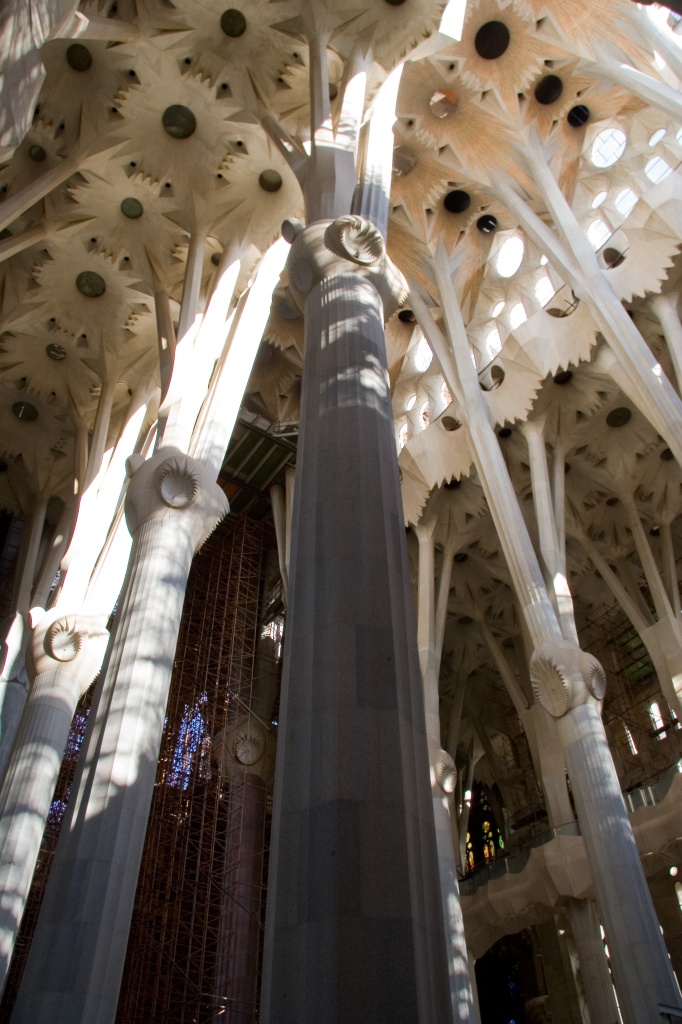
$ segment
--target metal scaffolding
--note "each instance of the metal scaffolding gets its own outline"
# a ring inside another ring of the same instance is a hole
[[[264,606],[271,616],[277,607],[276,596],[263,594],[265,557],[273,542],[264,524],[245,518],[215,533],[195,560],[189,580],[144,851],[117,1018],[118,1024],[185,1024],[250,1023],[257,1021],[261,940],[264,915],[270,814],[265,780],[224,755],[237,723],[250,713],[255,674],[266,669],[258,658]]]
[[[607,687],[603,717],[622,787],[625,792],[653,782],[682,758],[682,732],[680,724],[664,698],[650,657],[640,637],[619,606],[615,606],[586,624],[580,630],[581,646],[596,656],[604,667],[607,679]],[[657,723],[652,713],[652,705],[658,708],[662,720]]]

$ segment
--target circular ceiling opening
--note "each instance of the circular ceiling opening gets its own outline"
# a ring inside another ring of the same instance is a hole
[[[454,557],[454,562],[460,564],[465,563],[468,559],[468,553],[464,552],[458,552]]]
[[[467,191],[457,189],[447,193],[443,200],[443,205],[448,212],[456,214],[464,212],[468,209],[471,203],[471,199],[470,195]]]
[[[618,267],[624,263],[626,257],[624,253],[613,247],[608,247],[604,249],[602,256],[607,269],[613,269]]]
[[[227,9],[222,14],[220,20],[221,29],[228,37],[237,38],[245,33],[247,25],[245,17],[242,12],[236,9]]]
[[[38,411],[31,403],[21,401],[13,404],[12,411],[15,417],[21,421],[26,422],[32,422],[38,419]]]
[[[162,123],[165,130],[172,138],[181,139],[185,139],[191,136],[196,130],[196,119],[192,111],[187,107],[180,104],[175,104],[166,108],[162,116]]]
[[[661,451],[660,456],[661,460],[666,461],[670,461],[674,460],[674,456],[670,448],[666,448]]]
[[[37,144],[32,144],[29,149],[29,155],[31,159],[37,162],[41,162],[45,160],[47,155],[45,149],[41,146]]]
[[[144,209],[142,203],[137,199],[133,197],[128,197],[121,200],[120,208],[123,214],[130,219],[137,219],[142,216]]]
[[[514,276],[520,267],[522,262],[525,249],[523,240],[517,236],[511,236],[505,240],[500,249],[496,261],[496,268],[501,277],[506,278]]]
[[[259,176],[259,185],[264,191],[272,193],[279,191],[281,189],[283,181],[281,175],[276,171],[272,169],[266,169]]]
[[[472,624],[473,620],[470,616],[464,615],[464,616],[459,617],[458,622],[463,625],[467,625]]]
[[[497,228],[497,219],[492,215],[486,214],[477,219],[477,226],[478,230],[485,234],[491,233]]]
[[[429,102],[431,113],[439,119],[443,119],[452,114],[456,109],[458,101],[457,93],[450,89],[444,89],[436,92],[432,95]]]
[[[512,432],[511,428],[503,427],[498,432],[498,436],[503,439],[505,439],[511,436]]]
[[[90,69],[92,62],[92,55],[87,47],[78,43],[74,43],[69,46],[66,51],[66,58],[69,65],[72,69],[78,72],[84,72]]]
[[[442,418],[441,422],[444,429],[451,432],[455,431],[461,427],[461,423],[452,416],[446,416]]]
[[[537,82],[534,92],[535,98],[537,102],[543,105],[549,105],[555,103],[561,96],[563,89],[563,81],[558,75],[546,75]]]
[[[49,343],[46,347],[46,352],[49,358],[55,361],[60,361],[66,358],[67,352],[63,346],[55,343]]]
[[[573,375],[572,371],[568,370],[562,370],[555,375],[553,379],[555,384],[560,385],[567,384],[571,380]]]
[[[104,294],[106,288],[106,284],[103,278],[95,272],[91,271],[84,271],[79,273],[76,279],[76,284],[77,288],[81,294],[87,297],[99,297]]]
[[[627,136],[620,128],[612,127],[599,132],[593,143],[591,151],[591,160],[594,165],[600,168],[606,168],[616,163],[624,153],[627,143]]]
[[[474,46],[479,56],[487,60],[494,60],[503,55],[509,46],[510,38],[510,31],[502,21],[490,21],[481,26],[475,35]]]
[[[611,410],[606,417],[606,423],[609,427],[616,428],[622,427],[630,421],[632,414],[631,410],[626,407],[618,407],[618,408]]]
[[[402,309],[398,314],[398,318],[401,322],[409,324],[415,323],[416,319],[414,312],[410,309]]]
[[[567,118],[569,125],[576,128],[584,126],[587,122],[589,120],[590,112],[588,107],[582,104],[574,106],[568,113]]]

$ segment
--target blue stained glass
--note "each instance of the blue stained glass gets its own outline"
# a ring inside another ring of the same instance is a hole
[[[167,784],[184,790],[188,787],[197,750],[201,743],[205,728],[205,722],[199,706],[206,704],[207,696],[204,692],[191,707],[186,704],[173,754],[170,771],[167,778]]]

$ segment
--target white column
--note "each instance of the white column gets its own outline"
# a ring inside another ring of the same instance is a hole
[[[419,545],[418,590],[418,643],[424,693],[425,718],[430,765],[432,798],[445,933],[445,940],[449,968],[452,1021],[464,1023],[471,1020],[472,996],[468,973],[468,960],[458,886],[452,823],[452,797],[456,780],[454,760],[440,745],[439,676],[441,650],[437,648],[434,537],[437,520],[435,516],[431,521],[414,527]],[[441,602],[446,604],[449,587],[440,591]],[[449,579],[452,562],[450,558],[450,565],[444,569]]]
[[[226,498],[200,464],[177,451],[165,449],[145,463],[138,456],[129,460],[132,474],[126,497],[126,513],[133,540],[130,568],[104,678],[96,696],[72,802],[65,820],[14,1015],[14,1023],[52,1024],[56,1021],[106,1024],[114,1021],[138,874],[154,780],[187,577],[194,552],[228,510]]]
[[[538,526],[541,553],[564,638],[578,642],[573,610],[573,603],[563,565],[563,557],[555,517],[555,506],[550,483],[545,445],[543,424],[538,421],[526,421],[523,427],[528,446],[535,513]]]
[[[534,648],[529,669],[536,699],[557,722],[557,728],[590,861],[595,890],[608,937],[625,1024],[658,1024],[658,1002],[682,1007],[682,1003],[662,939],[600,715],[600,702],[605,692],[605,678],[600,662],[564,638],[546,594],[542,577],[494,432],[484,409],[464,325],[451,282],[445,251],[441,247],[436,253],[435,274],[459,378],[472,451],[520,601]]]
[[[619,1016],[612,982],[603,942],[601,938],[599,921],[594,904],[589,900],[568,899],[567,912],[580,963],[582,983],[590,1017],[591,1024],[619,1024]]]
[[[679,619],[682,614],[680,603],[679,581],[677,575],[676,561],[670,520],[666,518],[660,522],[660,535],[662,547],[663,577],[666,590],[672,609],[673,616]]]
[[[661,325],[668,349],[673,364],[678,390],[682,392],[682,327],[677,312],[677,295],[665,294],[656,295],[650,304]]]
[[[597,63],[584,65],[584,70],[601,80],[606,79],[624,88],[643,101],[646,105],[654,107],[678,122],[682,119],[682,101],[678,92],[667,84],[612,57],[602,50]]]
[[[533,176],[565,245],[516,192],[507,183],[497,182],[494,191],[516,217],[523,228],[545,253],[552,264],[581,300],[588,302],[591,313],[615,357],[614,367],[621,370],[617,382],[642,413],[666,440],[677,460],[682,464],[682,403],[614,291],[599,264],[592,248],[546,163],[541,146],[537,144],[528,150],[527,157]]]
[[[22,918],[73,716],[78,700],[99,671],[108,636],[102,622],[88,615],[51,613],[45,616],[32,635],[29,665],[32,684],[4,775],[0,799],[0,984],[4,983],[16,937]]]
[[[18,556],[10,614],[4,623],[3,651],[4,661],[0,675],[0,777],[5,766],[26,698],[28,686],[25,668],[25,655],[30,632],[29,608],[38,555],[45,519],[48,497],[44,494],[36,499],[33,510],[25,521]]]

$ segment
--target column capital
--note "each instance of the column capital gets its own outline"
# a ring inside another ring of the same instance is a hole
[[[215,735],[212,746],[212,757],[218,764],[222,777],[229,779],[244,771],[259,775],[266,783],[270,781],[274,773],[275,751],[275,741],[271,732],[259,718],[250,713],[239,718]]]
[[[583,651],[575,644],[569,641],[542,644],[536,648],[530,660],[530,675],[533,691],[538,702],[555,718],[560,718],[579,705],[598,704],[604,697],[606,686],[605,673],[599,661],[592,655]]]
[[[27,669],[32,683],[37,676],[49,671],[62,670],[74,678],[78,684],[80,693],[84,693],[100,671],[109,638],[103,616],[88,614],[81,610],[65,612],[61,609],[52,609],[40,618],[32,632],[27,655]]]
[[[431,767],[431,774],[432,788],[435,794],[438,789],[448,796],[454,793],[457,781],[457,771],[454,760],[448,752],[439,747],[433,747],[429,743],[429,756]]]
[[[316,285],[328,277],[353,273],[372,283],[382,299],[385,321],[406,301],[409,289],[403,276],[387,255],[384,240],[378,228],[366,218],[352,214],[332,220],[317,221],[305,227],[287,221],[283,230],[284,236],[292,243],[287,265],[290,292],[299,310],[303,313],[307,297]]]
[[[139,456],[131,456],[126,463],[126,473],[130,477],[125,500],[125,511],[128,527],[133,537],[143,524],[158,519],[183,518],[193,537],[195,551],[201,546],[228,512],[228,499],[202,463],[177,449],[169,447],[163,448],[146,461]]]

